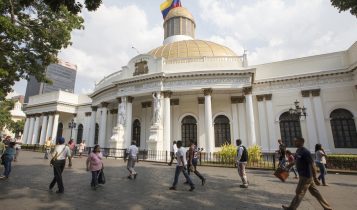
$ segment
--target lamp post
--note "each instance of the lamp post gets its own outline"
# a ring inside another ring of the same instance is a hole
[[[76,122],[75,124],[74,119],[73,119],[69,122],[68,126],[71,130],[70,137],[71,140],[72,138],[72,134],[73,128],[76,128]]]
[[[299,103],[300,102],[296,100],[294,103],[295,107],[295,109],[291,108],[289,109],[289,113],[290,115],[298,117],[300,119],[303,115],[306,119],[307,113],[306,114],[306,109],[303,105],[303,107],[300,107]]]

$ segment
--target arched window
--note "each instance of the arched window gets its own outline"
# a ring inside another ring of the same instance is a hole
[[[98,143],[99,128],[99,124],[97,123],[96,122],[95,129],[95,134],[94,145],[97,145]]]
[[[335,148],[357,148],[357,136],[355,122],[353,118],[353,114],[349,111],[344,109],[337,109],[333,111],[332,111],[330,115],[331,120],[330,120],[333,137],[335,146]]]
[[[224,115],[220,115],[216,117],[214,121],[215,142],[215,147],[219,147],[223,145],[223,144],[227,142],[229,143],[231,142],[230,129],[230,123],[229,119],[225,116]]]
[[[83,134],[83,125],[81,124],[78,125],[77,136],[77,144],[80,144],[82,142]]]
[[[59,122],[57,132],[57,136],[55,137],[59,138],[57,137],[62,137],[63,133],[63,125],[64,124],[60,123]]]
[[[193,142],[197,142],[197,123],[196,119],[192,116],[191,117],[190,115],[183,118],[181,124],[181,137],[182,143],[184,147],[188,147],[191,139]]]
[[[301,130],[300,120],[298,116],[294,115],[292,115],[288,112],[284,112],[279,118],[279,119],[281,138],[284,144],[288,147],[292,147],[294,146],[294,142],[293,142],[295,137],[302,137]]]
[[[135,120],[134,120],[133,124],[132,139],[134,141],[136,141],[136,146],[139,147],[140,147],[140,139],[141,125],[139,120],[137,119]]]

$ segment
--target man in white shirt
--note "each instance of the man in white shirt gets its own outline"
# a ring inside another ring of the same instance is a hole
[[[248,182],[246,174],[245,168],[247,164],[248,158],[248,152],[246,148],[242,145],[242,141],[239,139],[236,140],[237,148],[237,159],[238,173],[243,183],[243,184],[239,186],[242,188],[248,188]]]
[[[177,186],[179,176],[181,172],[183,173],[186,179],[190,186],[190,187],[189,191],[193,191],[195,188],[193,182],[192,182],[190,177],[187,172],[187,164],[186,155],[186,151],[182,146],[182,141],[177,141],[177,147],[178,149],[176,153],[177,163],[177,165],[175,171],[175,176],[174,181],[172,187],[168,188],[171,190],[176,190],[176,184]]]
[[[129,172],[128,180],[129,179],[136,179],[137,175],[137,173],[134,169],[135,165],[135,163],[137,160],[138,149],[135,141],[132,141],[131,146],[130,145],[126,152],[127,154],[128,159],[127,168]]]

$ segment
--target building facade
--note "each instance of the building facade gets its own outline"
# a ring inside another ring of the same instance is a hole
[[[28,82],[26,90],[25,99],[25,103],[29,103],[29,97],[40,94],[42,94],[60,90],[73,93],[74,92],[76,75],[77,71],[77,66],[60,60],[58,64],[53,64],[49,65],[46,69],[46,77],[52,81],[52,84],[47,84],[42,82],[38,82],[34,76],[30,76],[30,80]]]
[[[316,143],[321,143],[328,153],[357,153],[357,135],[356,130],[357,108],[357,42],[345,51],[252,66],[248,65],[246,54],[237,55],[227,47],[208,41],[194,39],[196,25],[193,17],[186,8],[178,7],[171,10],[164,20],[165,35],[163,45],[148,52],[132,58],[126,66],[101,80],[89,96],[80,96],[60,91],[31,97],[26,110],[27,117],[23,141],[28,144],[43,143],[48,136],[64,136],[68,139],[70,131],[67,125],[73,118],[78,125],[72,137],[79,142],[84,139],[91,146],[98,143],[101,147],[114,148],[127,148],[134,139],[140,148],[159,151],[169,151],[173,140],[182,140],[185,147],[191,139],[207,152],[219,151],[221,145],[228,142],[234,144],[239,137],[247,147],[258,144],[262,147],[263,152],[274,152],[278,147],[277,139],[282,139],[289,147],[293,147],[293,137],[304,136],[308,148],[313,151]],[[289,110],[297,99],[306,109],[307,118],[289,114]]]

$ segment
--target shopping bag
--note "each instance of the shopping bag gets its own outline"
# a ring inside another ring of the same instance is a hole
[[[101,169],[100,173],[99,171],[98,179],[98,183],[101,184],[105,184],[106,181],[103,169]]]
[[[288,178],[289,174],[289,171],[283,168],[278,168],[274,173],[274,175],[278,178],[283,182],[286,182],[284,181]]]

